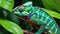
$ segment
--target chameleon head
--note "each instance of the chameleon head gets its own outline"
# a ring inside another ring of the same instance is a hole
[[[18,6],[19,11],[15,11],[14,13],[18,15],[19,13],[19,16],[28,16],[29,14],[30,9],[31,11],[32,6],[32,2],[30,1],[31,2],[26,2],[25,4]]]

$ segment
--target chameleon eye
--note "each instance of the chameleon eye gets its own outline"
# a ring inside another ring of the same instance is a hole
[[[20,5],[22,6],[19,6],[20,11],[21,13],[24,9],[24,6]]]

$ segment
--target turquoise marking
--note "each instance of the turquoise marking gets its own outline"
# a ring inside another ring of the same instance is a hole
[[[47,25],[47,26],[51,25],[49,24],[53,22],[53,20],[49,21],[49,23]]]
[[[42,21],[44,18],[45,12],[43,12],[41,19]]]
[[[46,27],[47,29],[48,27],[50,24],[50,22],[51,24],[53,20],[49,21]]]
[[[49,16],[48,16],[45,21],[46,23],[49,18]]]
[[[38,18],[39,16],[39,12],[38,14],[39,10],[39,9],[36,11],[37,15],[36,17]]]
[[[58,29],[57,30],[56,28],[55,33],[57,33]]]
[[[55,26],[55,23],[50,30],[51,32]]]
[[[55,24],[54,24],[51,29],[52,30],[55,26]]]

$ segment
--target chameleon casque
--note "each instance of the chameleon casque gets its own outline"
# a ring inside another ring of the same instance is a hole
[[[20,16],[20,18],[24,20],[24,18],[23,17],[27,17],[26,20],[27,22],[30,22],[30,24],[35,27],[38,28],[38,31],[37,32],[35,32],[35,34],[42,34],[43,31],[46,29],[47,29],[47,32],[49,32],[48,34],[60,34],[60,31],[58,26],[52,17],[47,13],[46,12],[38,7],[34,7],[32,6],[32,2],[27,2],[21,6],[19,6],[13,10],[15,15],[15,14],[17,15]],[[30,22],[30,21],[32,21],[33,23]],[[39,27],[36,27],[36,26],[39,26]],[[31,20],[29,21],[29,20]],[[22,7],[22,8],[21,8]],[[28,19],[27,18],[28,18]]]

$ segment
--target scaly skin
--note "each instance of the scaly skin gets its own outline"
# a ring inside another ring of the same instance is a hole
[[[48,31],[50,34],[57,34],[58,32],[60,32],[60,31],[56,23],[55,22],[54,19],[49,14],[43,11],[42,9],[39,8],[35,8],[35,9],[37,9],[36,11],[32,11],[32,13],[30,13],[31,16],[30,16],[30,20],[36,23],[36,24],[43,25],[41,26],[38,31],[37,34],[41,34],[44,31],[44,29],[48,29]],[[34,8],[34,7],[33,7]]]
[[[19,16],[27,16],[30,20],[31,21],[39,25],[41,25],[38,30],[35,34],[42,34],[42,33],[46,28],[50,34],[60,34],[60,31],[59,28],[52,17],[47,13],[45,11],[37,7],[32,7],[30,6],[30,7],[28,5],[27,8],[25,7],[25,9],[22,12],[19,11],[18,7],[16,8],[16,11],[14,12],[16,15],[19,15]],[[30,9],[28,9],[29,7]],[[24,6],[24,5],[23,6]],[[30,7],[31,7],[31,8]],[[28,10],[27,10],[28,9]]]

